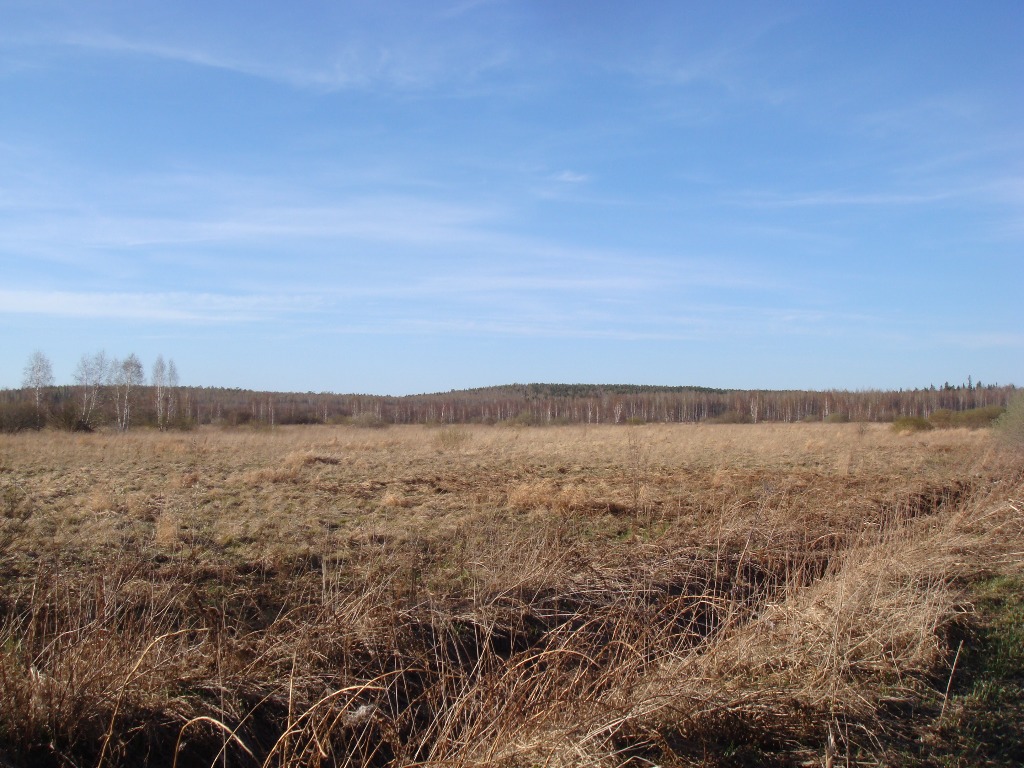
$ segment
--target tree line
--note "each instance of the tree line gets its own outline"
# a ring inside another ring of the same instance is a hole
[[[21,390],[6,391],[0,406],[0,429],[7,432],[50,426],[76,431],[91,431],[101,426],[111,426],[126,432],[134,422],[162,428],[189,426],[180,406],[181,390],[177,368],[173,359],[165,361],[161,353],[154,361],[148,383],[143,363],[134,352],[123,358],[110,356],[104,351],[82,355],[75,368],[73,386],[56,386],[51,361],[40,351],[34,351],[25,365]]]
[[[55,385],[50,361],[40,351],[33,354],[26,365],[21,389],[0,391],[0,431],[15,431],[45,427],[87,431],[101,428],[123,430],[138,426],[166,429],[188,429],[201,424],[270,427],[291,424],[355,424],[369,427],[393,424],[511,424],[515,425],[665,423],[738,423],[828,421],[888,422],[909,417],[929,419],[941,426],[985,424],[1003,411],[1016,391],[1015,387],[973,382],[894,391],[729,390],[690,386],[662,387],[643,385],[523,384],[398,397],[361,394],[256,392],[251,390],[181,386],[175,362],[158,355],[146,377],[142,362],[134,353],[119,359],[100,351],[80,358],[71,385]]]

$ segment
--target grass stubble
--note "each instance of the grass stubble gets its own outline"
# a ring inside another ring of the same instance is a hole
[[[1012,765],[1021,733],[1008,721],[985,722],[989,705],[1019,712],[1019,665],[986,672],[985,647],[1020,639],[1020,604],[1006,585],[1021,583],[1024,484],[1020,457],[977,430],[899,435],[882,426],[848,424],[519,428],[479,427],[357,429],[353,427],[78,435],[52,432],[0,436],[0,764],[14,766],[371,766]]]

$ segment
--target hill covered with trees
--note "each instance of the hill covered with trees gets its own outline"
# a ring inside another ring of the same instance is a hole
[[[49,360],[37,351],[26,364],[22,389],[0,390],[0,430],[9,432],[45,427],[87,431],[103,427],[125,430],[137,426],[180,429],[208,423],[228,426],[353,423],[364,426],[399,424],[507,423],[520,425],[701,422],[736,423],[822,421],[891,421],[904,418],[929,419],[938,426],[985,425],[1004,409],[1017,388],[971,381],[895,391],[875,390],[749,390],[683,386],[539,383],[519,384],[396,397],[364,394],[273,392],[181,385],[175,363],[158,356],[148,372],[134,353],[121,361],[101,353],[81,357],[72,384],[55,385]]]

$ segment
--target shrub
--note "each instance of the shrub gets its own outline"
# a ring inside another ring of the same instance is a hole
[[[1004,413],[994,422],[995,431],[1004,442],[1014,447],[1024,449],[1024,391],[1015,395]]]
[[[745,424],[752,423],[752,419],[748,413],[731,410],[723,413],[717,416],[707,419],[707,422],[713,424]]]
[[[0,404],[0,432],[13,433],[31,429],[41,429],[42,422],[34,407],[28,403]]]
[[[93,431],[92,426],[81,418],[80,410],[76,404],[70,401],[66,401],[52,412],[50,422],[53,427],[70,432],[89,432]]]
[[[922,417],[912,416],[907,416],[895,420],[892,425],[893,430],[897,432],[916,432],[932,430],[934,426],[931,422]]]
[[[953,425],[972,429],[988,427],[992,425],[1003,413],[1005,409],[999,406],[989,406],[987,407],[970,409],[953,415]]]
[[[389,426],[388,422],[373,412],[366,411],[352,417],[349,422],[352,426],[369,429],[381,429]]]
[[[524,411],[508,419],[504,420],[503,424],[514,427],[527,426],[535,426],[537,423],[532,414],[528,411]]]
[[[989,427],[1005,410],[999,406],[988,406],[957,412],[947,409],[938,409],[931,414],[928,420],[935,428],[955,428],[960,427],[974,429]]]
[[[466,445],[471,439],[471,433],[467,429],[455,426],[442,428],[437,434],[434,441],[436,446],[442,450],[455,450],[460,449]]]
[[[196,421],[188,416],[184,415],[178,415],[173,419],[166,421],[165,428],[169,430],[186,431],[191,431],[197,428],[198,425]]]

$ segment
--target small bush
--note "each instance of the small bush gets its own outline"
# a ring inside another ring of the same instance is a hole
[[[511,418],[507,419],[502,422],[505,426],[518,427],[535,426],[537,423],[532,414],[528,411],[524,411]]]
[[[7,433],[14,433],[26,430],[42,428],[42,422],[33,405],[26,403],[0,404],[0,432]]]
[[[827,417],[826,422],[829,423],[850,423],[850,418],[849,414],[845,413],[832,413]]]
[[[748,413],[730,410],[719,415],[708,419],[707,422],[711,424],[745,424],[752,423],[752,419]]]
[[[471,433],[466,429],[454,426],[441,429],[437,434],[434,441],[436,446],[442,450],[458,450],[465,446],[471,439]]]
[[[89,432],[93,431],[92,426],[81,418],[80,410],[78,406],[70,401],[66,401],[52,412],[50,420],[51,425],[58,429],[71,432]]]
[[[375,413],[371,412],[363,412],[351,418],[349,422],[352,426],[369,429],[380,429],[389,426],[387,421],[386,421]]]
[[[929,421],[922,417],[912,416],[898,418],[893,422],[892,427],[895,432],[915,432],[926,431],[934,429],[934,425]]]
[[[196,421],[186,416],[178,416],[166,422],[165,429],[185,432],[195,430],[198,425]]]
[[[1005,411],[994,423],[995,430],[1003,442],[1017,448],[1024,449],[1024,391],[1016,394]]]
[[[1005,410],[999,406],[989,406],[987,407],[970,409],[959,412],[955,412],[949,409],[938,409],[929,416],[929,421],[934,427],[943,428],[955,428],[960,427],[974,429],[989,427]]]
[[[955,426],[965,427],[973,429],[989,427],[1003,414],[1005,409],[999,406],[987,406],[989,407],[970,409],[953,415],[953,422]]]

